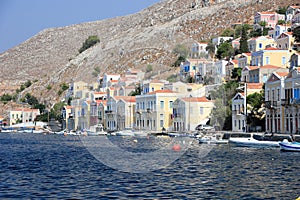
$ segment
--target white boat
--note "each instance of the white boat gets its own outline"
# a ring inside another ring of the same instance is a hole
[[[279,143],[280,147],[281,150],[284,151],[295,151],[300,152],[300,143],[298,142],[290,142],[286,139],[283,140],[283,141]]]
[[[279,141],[268,141],[258,140],[254,138],[252,133],[250,137],[233,137],[229,138],[229,143],[235,145],[235,146],[250,147],[279,147]]]
[[[121,131],[114,132],[116,136],[135,136],[134,131],[133,130],[129,128],[125,128],[124,130],[119,130]]]
[[[205,135],[199,139],[199,143],[214,144],[228,144],[229,141],[226,139],[224,139],[222,134],[214,134],[210,135]]]
[[[96,136],[107,135],[107,133],[108,132],[104,131],[103,125],[101,124],[96,124],[98,125],[91,126],[90,129],[86,130],[85,130],[88,136]]]

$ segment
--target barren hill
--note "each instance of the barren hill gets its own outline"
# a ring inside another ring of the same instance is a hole
[[[172,51],[177,44],[184,44],[189,45],[193,42],[208,39],[221,33],[223,29],[237,22],[248,22],[255,13],[259,11],[275,10],[279,7],[287,6],[295,2],[291,0],[212,0],[210,6],[204,5],[201,0],[164,0],[135,14],[104,20],[72,25],[64,27],[46,29],[19,45],[5,52],[0,55],[0,86],[18,86],[27,80],[36,81],[27,91],[44,101],[59,101],[57,94],[59,84],[82,80],[90,83],[97,79],[92,74],[95,67],[99,67],[101,72],[120,73],[129,68],[145,69],[147,64],[151,64],[155,70],[161,74],[171,70],[170,66],[176,59]],[[80,54],[78,52],[83,42],[91,35],[97,35],[100,40],[98,44]],[[46,89],[48,85],[52,86],[51,90]]]

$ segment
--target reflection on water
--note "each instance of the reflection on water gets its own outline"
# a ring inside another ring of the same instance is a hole
[[[227,145],[215,146],[204,158],[202,152],[208,146],[194,144],[180,157],[167,167],[147,173],[128,173],[115,170],[103,164],[93,157],[83,144],[79,137],[73,136],[21,134],[8,134],[0,133],[0,140],[0,175],[0,199],[11,198],[21,199],[36,198],[48,198],[59,199],[63,198],[88,199],[106,199],[110,198],[121,199],[159,199],[163,198],[172,199],[294,199],[300,195],[300,169],[299,165],[300,153],[281,152],[277,149],[238,148]],[[136,147],[131,150],[136,152],[139,147],[141,151],[153,151],[150,147],[144,148],[136,143]],[[133,148],[127,145],[126,148]]]

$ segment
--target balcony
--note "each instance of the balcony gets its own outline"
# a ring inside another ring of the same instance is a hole
[[[290,100],[288,99],[281,99],[281,106],[282,106],[286,107],[290,105]]]
[[[291,105],[295,106],[299,106],[300,103],[300,99],[291,99]]]
[[[110,114],[114,112],[111,110],[105,110],[105,114]]]
[[[265,107],[268,109],[275,109],[277,106],[277,101],[265,101]]]
[[[232,110],[232,114],[239,115],[244,115],[244,110],[243,109],[239,110],[238,109],[236,110]]]

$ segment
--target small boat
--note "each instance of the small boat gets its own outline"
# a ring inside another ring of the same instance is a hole
[[[133,130],[129,128],[124,128],[126,129],[115,132],[113,133],[117,136],[135,136],[134,131]]]
[[[280,147],[281,150],[284,151],[295,151],[300,152],[300,143],[298,142],[290,142],[286,139],[283,140],[283,141],[279,143]]]
[[[90,127],[90,129],[84,131],[86,132],[88,136],[96,136],[107,135],[107,133],[108,132],[104,131],[103,125],[101,124],[97,124],[95,125]]]
[[[226,138],[225,140],[222,134],[213,134],[211,135],[205,135],[199,139],[199,143],[214,144],[228,144],[229,141]]]
[[[233,137],[229,138],[229,143],[235,145],[235,146],[248,147],[279,147],[279,141],[270,141],[258,140],[254,138],[253,139],[253,134],[251,134],[250,137]]]

